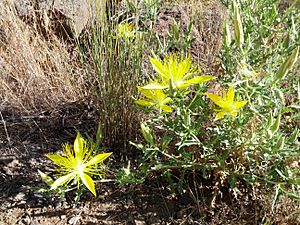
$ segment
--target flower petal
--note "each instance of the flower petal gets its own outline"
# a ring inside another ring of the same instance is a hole
[[[169,76],[169,74],[168,67],[162,64],[162,63],[159,59],[150,57],[149,56],[150,60],[150,61],[155,71],[163,78],[168,78]]]
[[[240,109],[241,108],[246,104],[247,104],[248,101],[237,101],[239,102],[235,102],[235,109]]]
[[[38,171],[38,172],[40,176],[45,183],[50,186],[54,183],[54,181],[51,177],[39,170]]]
[[[227,92],[226,96],[226,100],[229,102],[233,102],[234,100],[234,88],[232,87],[230,87]]]
[[[95,197],[96,195],[95,185],[93,179],[88,175],[84,173],[80,173],[80,177],[83,183],[94,195]]]
[[[171,107],[166,105],[163,105],[159,107],[164,111],[170,113],[168,112],[172,112],[172,108]]]
[[[220,119],[224,117],[226,114],[226,112],[222,111],[221,111],[218,113],[217,114],[214,120],[215,120],[215,121]]]
[[[237,111],[234,111],[230,113],[231,116],[236,117],[237,115]]]
[[[63,176],[54,181],[54,182],[51,186],[51,190],[55,189],[59,186],[61,186],[67,183],[74,178],[74,173],[70,173],[68,174]]]
[[[211,99],[215,104],[221,107],[225,106],[224,105],[224,101],[221,96],[215,94],[207,93],[206,92],[207,97]]]
[[[56,164],[59,166],[63,167],[70,168],[71,164],[69,159],[62,156],[58,154],[45,154],[45,156],[51,160]]]
[[[197,84],[201,83],[206,82],[208,81],[217,78],[214,76],[199,76],[195,77],[185,82],[188,82],[190,84]]]
[[[152,103],[146,100],[136,100],[135,103],[142,106],[149,106],[154,105]]]
[[[150,99],[152,99],[154,95],[152,90],[143,88],[138,86],[139,87],[137,87],[140,92],[146,97]]]
[[[86,167],[97,164],[103,161],[107,158],[113,153],[111,152],[109,153],[105,153],[99,154],[94,157],[89,161],[85,164]]]
[[[163,84],[155,83],[151,83],[147,85],[146,85],[140,88],[143,89],[148,89],[153,90],[158,89],[162,90],[168,88],[168,86]]]
[[[77,136],[74,142],[74,146],[75,158],[82,159],[83,159],[84,155],[85,155],[84,140],[81,136],[79,132],[78,131]]]

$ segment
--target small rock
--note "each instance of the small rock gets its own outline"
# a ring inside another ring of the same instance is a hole
[[[66,215],[61,215],[60,218],[63,219],[61,220],[66,219]]]
[[[22,192],[20,192],[14,197],[14,201],[25,201],[26,199],[26,194]]]
[[[81,218],[81,216],[79,215],[77,215],[73,217],[68,220],[68,224],[75,225],[78,223]]]
[[[32,220],[30,224],[31,225],[40,225],[40,223],[35,220]]]
[[[136,225],[146,225],[146,222],[141,220],[134,220],[135,224]]]

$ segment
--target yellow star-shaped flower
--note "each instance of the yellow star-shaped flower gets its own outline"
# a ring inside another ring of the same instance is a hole
[[[157,89],[151,90],[145,89],[142,87],[138,87],[138,89],[144,96],[148,98],[149,99],[140,100],[136,100],[135,103],[139,105],[146,106],[154,107],[157,108],[166,112],[172,112],[172,108],[165,104],[172,102],[172,99],[166,95],[163,91],[164,90]]]
[[[157,80],[143,87],[145,89],[165,89],[169,88],[176,89],[186,89],[191,85],[206,82],[216,77],[212,76],[194,76],[200,72],[196,69],[192,68],[191,60],[190,57],[184,58],[186,59],[181,60],[175,55],[170,55],[165,57],[163,62],[157,58],[150,57],[150,61],[153,67],[157,74]]]
[[[221,119],[222,118],[226,115],[229,115],[233,117],[236,117],[239,110],[240,109],[248,102],[246,101],[234,101],[234,88],[232,87],[230,87],[227,92],[228,93],[223,94],[223,96],[215,95],[217,94],[206,93],[207,97],[211,99],[214,103],[220,107],[222,109],[217,109],[214,111],[218,112],[215,118],[215,120]]]
[[[79,185],[80,179],[84,185],[96,196],[96,192],[94,182],[92,178],[88,175],[94,174],[95,175],[101,175],[99,169],[98,164],[102,162],[113,153],[107,153],[99,154],[93,157],[92,156],[92,149],[88,148],[84,139],[83,139],[78,132],[73,149],[67,144],[63,144],[63,151],[65,156],[58,154],[46,154],[45,156],[54,162],[59,167],[57,170],[61,176],[57,179],[51,184],[51,189],[55,189],[59,186],[62,186],[69,183],[70,181],[75,179]]]

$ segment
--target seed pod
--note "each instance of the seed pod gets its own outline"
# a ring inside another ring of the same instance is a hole
[[[272,126],[271,125],[270,129],[273,134],[277,132],[279,128],[280,124],[281,114],[279,114]]]
[[[143,136],[148,143],[154,145],[154,139],[151,133],[151,129],[147,126],[146,127],[146,123],[141,123],[141,129]]]
[[[276,84],[278,81],[283,79],[288,72],[293,66],[297,60],[298,59],[299,47],[298,47],[294,49],[292,53],[285,61],[280,67],[278,71],[275,76],[274,81],[273,79],[272,85]]]
[[[295,128],[291,135],[289,139],[290,142],[293,143],[296,141],[299,136],[299,130],[296,128]]]
[[[285,101],[284,94],[280,89],[276,88],[274,88],[275,93],[276,97],[280,99],[283,104]]]
[[[276,144],[276,149],[278,150],[282,150],[284,146],[285,142],[285,137],[282,135],[281,135],[278,140]]]
[[[236,1],[233,2],[234,16],[234,20],[235,36],[235,40],[239,48],[242,49],[242,46],[244,42],[244,35],[243,31],[242,20],[240,14],[239,8],[236,2]]]
[[[228,47],[229,49],[232,40],[231,39],[231,35],[230,28],[226,20],[224,23],[224,38],[226,47]]]
[[[267,129],[269,129],[272,125],[274,121],[273,116],[271,111],[269,114],[269,116],[267,122]]]

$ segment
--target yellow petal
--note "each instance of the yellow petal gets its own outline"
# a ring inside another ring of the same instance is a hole
[[[230,113],[231,116],[236,117],[237,115],[237,111],[234,111]]]
[[[164,105],[173,101],[170,97],[166,97],[162,102],[163,106]]]
[[[215,120],[215,121],[220,119],[224,117],[226,114],[226,112],[222,111],[221,111],[218,113],[217,114],[214,120]]]
[[[150,102],[146,100],[136,100],[135,103],[142,106],[147,106],[145,107],[149,106],[151,106],[154,105]]]
[[[246,103],[247,105],[247,101],[238,101],[240,102],[235,102],[235,109],[239,109],[242,108]]]
[[[84,144],[84,140],[81,136],[79,132],[78,131],[77,136],[74,142],[74,146],[75,158],[82,159],[83,159],[84,155],[85,155]]]
[[[93,179],[88,175],[84,173],[80,173],[80,177],[83,183],[94,195],[95,197],[96,195],[95,185]]]
[[[71,165],[70,160],[58,154],[45,154],[45,156],[51,160],[56,164],[59,166],[69,168]]]
[[[150,61],[154,69],[160,76],[164,78],[168,78],[169,77],[169,73],[168,68],[164,65],[162,63],[159,59],[150,57],[149,56],[150,60]]]
[[[146,97],[150,99],[152,99],[154,96],[153,91],[149,89],[145,89],[141,87],[137,87],[140,92]]]
[[[38,172],[43,181],[48,185],[51,186],[54,182],[52,178],[46,174],[39,170],[38,171]]]
[[[103,161],[107,158],[113,153],[111,152],[109,153],[105,153],[99,154],[94,157],[84,165],[86,165],[86,167],[93,165],[95,165]]]
[[[155,83],[151,83],[147,85],[146,85],[140,88],[143,89],[149,89],[149,90],[162,89],[160,90],[168,88],[168,86],[163,84]]]
[[[195,77],[187,81],[189,84],[197,84],[201,83],[206,82],[208,81],[217,78],[214,76],[199,76]]]
[[[52,190],[58,188],[56,187],[61,186],[68,183],[68,182],[74,178],[74,173],[70,173],[68,174],[63,176],[54,181],[54,182],[51,186],[51,188]]]
[[[159,107],[164,111],[170,113],[168,112],[172,112],[172,108],[170,106],[164,105]]]
[[[234,100],[234,88],[232,87],[230,87],[227,92],[226,96],[226,100],[229,102],[233,102]]]
[[[223,107],[224,103],[224,102],[221,96],[215,95],[217,94],[206,93],[207,97],[211,99],[215,104],[221,107]]]

